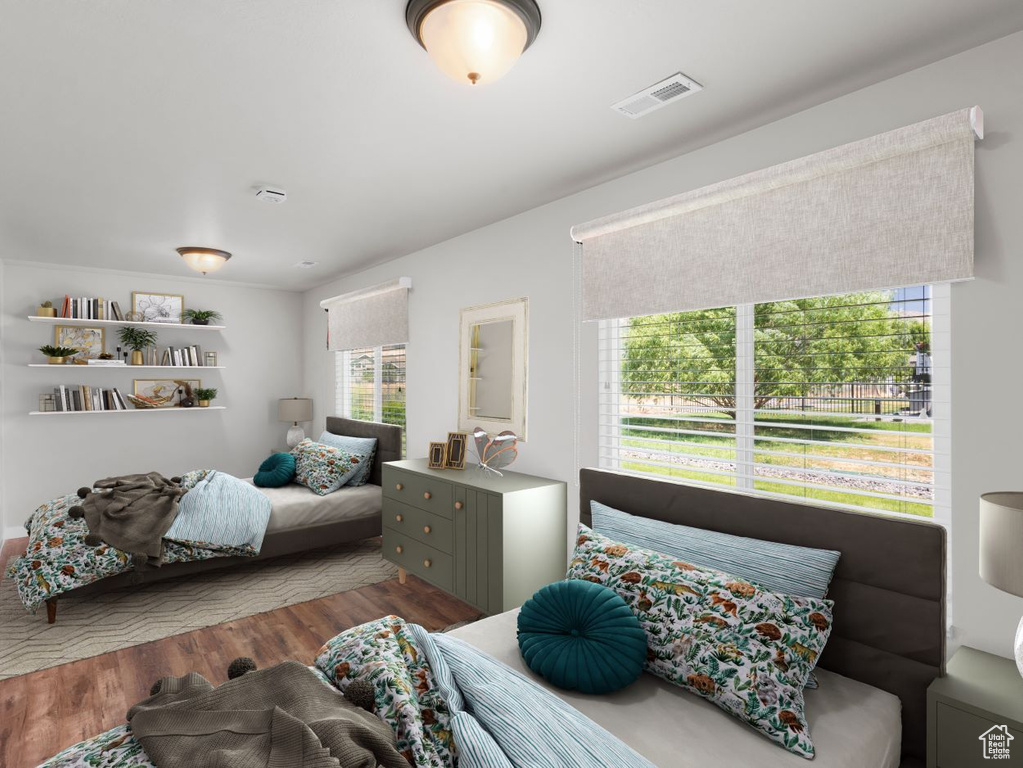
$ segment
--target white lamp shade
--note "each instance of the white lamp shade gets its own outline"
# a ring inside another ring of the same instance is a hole
[[[1023,492],[996,492],[982,495],[980,501],[979,521],[980,535],[980,575],[988,583],[1003,591],[1023,597]]]
[[[462,83],[488,83],[496,81],[510,70],[525,49],[528,37],[527,27],[521,18],[504,4],[490,0],[451,0],[438,6],[426,15],[420,28],[420,37],[427,52],[441,70],[455,81]]]
[[[313,400],[306,398],[288,398],[279,400],[278,415],[278,420],[282,422],[289,422],[293,423],[308,422],[312,420],[313,410]]]

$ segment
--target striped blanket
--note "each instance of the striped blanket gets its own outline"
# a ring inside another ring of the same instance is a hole
[[[254,555],[259,553],[272,507],[269,498],[253,486],[228,474],[212,470],[204,470],[194,474],[199,477],[179,501],[179,513],[164,537],[168,540],[214,550],[221,549],[240,550]],[[184,482],[191,480],[186,476]]]

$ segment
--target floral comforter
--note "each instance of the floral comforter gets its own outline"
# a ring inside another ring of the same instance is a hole
[[[95,547],[86,545],[84,540],[89,531],[84,520],[68,517],[68,509],[81,501],[75,493],[47,501],[35,511],[25,524],[29,539],[26,553],[9,564],[5,574],[15,581],[20,598],[28,610],[33,611],[48,599],[103,578],[129,571],[133,568],[130,555],[105,544]],[[251,547],[227,547],[200,541],[165,540],[164,561],[168,563],[209,559],[228,556],[253,556],[259,552]],[[184,475],[181,484],[191,489],[208,474],[211,470],[197,470]]]

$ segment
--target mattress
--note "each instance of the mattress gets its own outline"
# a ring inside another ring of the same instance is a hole
[[[817,755],[812,763],[779,747],[714,705],[646,673],[627,689],[605,696],[583,695],[554,688],[526,667],[520,655],[516,639],[516,609],[457,629],[449,633],[480,649],[547,688],[659,766],[675,768],[722,768],[755,766],[759,768],[794,768],[811,765],[815,768],[898,768],[901,748],[901,704],[897,696],[819,668],[816,673],[820,688],[806,691],[806,712]]]
[[[379,485],[368,484],[357,487],[345,487],[325,496],[320,496],[304,486],[292,483],[279,488],[258,488],[272,502],[272,508],[266,531],[269,534],[379,515],[382,509],[382,489]]]

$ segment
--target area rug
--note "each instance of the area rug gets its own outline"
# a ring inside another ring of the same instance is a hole
[[[44,605],[34,615],[27,612],[17,596],[13,581],[5,577],[0,584],[0,680],[303,602],[370,585],[396,577],[398,568],[381,557],[379,538],[237,566],[225,570],[201,573],[142,586],[80,597],[69,596],[59,599],[57,623],[48,625]]]

